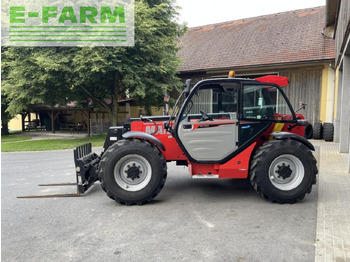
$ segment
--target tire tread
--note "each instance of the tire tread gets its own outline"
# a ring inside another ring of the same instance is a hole
[[[250,174],[249,178],[252,185],[255,190],[264,198],[272,202],[276,202],[281,204],[286,203],[290,203],[290,204],[298,202],[304,199],[306,193],[310,193],[312,189],[312,185],[316,184],[316,176],[318,172],[316,164],[317,162],[312,153],[305,145],[294,140],[273,140],[267,142],[259,148],[257,150],[252,158],[250,162]],[[302,194],[295,198],[289,199],[281,198],[274,196],[268,192],[263,188],[261,180],[263,175],[260,167],[265,164],[264,160],[268,155],[270,150],[275,150],[279,147],[283,147],[288,145],[295,146],[299,149],[306,151],[307,157],[312,160],[312,174],[313,178],[311,183]]]
[[[103,155],[100,163],[99,176],[99,181],[100,179],[102,189],[106,192],[107,196],[116,202],[120,204],[129,206],[132,205],[143,205],[148,203],[152,201],[160,192],[164,186],[167,176],[167,168],[166,161],[163,155],[156,146],[144,140],[134,139],[130,139],[128,140],[121,140],[115,143],[111,146],[108,149]],[[117,152],[120,147],[126,147],[132,145],[139,147],[140,145],[149,149],[151,154],[157,155],[162,166],[162,178],[157,188],[153,191],[151,195],[144,199],[139,200],[135,201],[126,201],[117,197],[107,188],[106,183],[104,178],[105,174],[105,168],[107,160],[114,154]]]

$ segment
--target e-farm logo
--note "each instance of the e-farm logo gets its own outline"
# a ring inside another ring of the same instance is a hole
[[[134,46],[134,0],[115,0],[99,1],[93,0],[67,1],[53,1],[47,0],[43,1],[25,0],[4,0],[2,3],[2,45],[5,46]]]

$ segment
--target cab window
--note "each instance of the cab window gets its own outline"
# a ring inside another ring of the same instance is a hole
[[[231,113],[237,112],[238,106],[238,93],[237,88],[233,86],[229,87],[217,84],[215,85],[205,85],[200,87],[192,97],[190,101],[188,102],[184,111],[183,112],[183,119],[187,117],[194,118],[200,118],[201,114],[200,111],[203,111],[208,114],[215,118],[222,118],[226,116],[229,117]]]
[[[244,119],[256,119],[279,120],[283,120],[287,116],[292,116],[291,110],[286,101],[284,97],[277,88],[273,86],[259,85],[245,85],[243,89],[243,110],[242,114]]]

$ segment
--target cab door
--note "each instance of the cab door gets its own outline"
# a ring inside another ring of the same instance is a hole
[[[177,136],[186,152],[193,160],[204,162],[219,162],[227,157],[235,151],[238,147],[238,131],[237,114],[238,88],[231,84],[202,85],[192,96],[182,112],[181,120],[177,127]]]

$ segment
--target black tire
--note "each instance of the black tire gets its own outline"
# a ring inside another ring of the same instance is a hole
[[[313,138],[316,139],[322,139],[323,129],[322,123],[318,122],[315,122],[313,126]]]
[[[309,124],[305,127],[304,136],[306,139],[312,139],[313,137],[313,128],[311,124]]]
[[[163,187],[165,183],[167,175],[167,168],[165,159],[156,146],[147,142],[148,141],[135,139],[133,140],[121,140],[113,144],[103,155],[100,163],[99,176],[102,187],[110,198],[121,204],[130,205],[142,205],[151,201],[156,197]]]
[[[323,137],[325,141],[332,142],[334,137],[334,125],[331,123],[324,123],[323,126]]]
[[[316,183],[316,176],[318,172],[315,159],[309,149],[304,145],[296,140],[278,140],[268,141],[255,152],[250,164],[250,181],[256,191],[266,199],[272,202],[285,203],[294,203],[300,201],[305,197],[306,193],[310,193],[312,189],[312,185]]]

